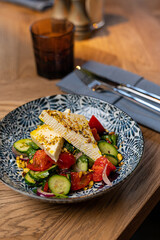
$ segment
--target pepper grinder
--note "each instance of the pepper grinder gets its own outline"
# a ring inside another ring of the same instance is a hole
[[[70,0],[56,0],[54,4],[53,13],[52,12],[52,17],[58,19],[66,19],[68,16],[70,5]]]
[[[75,26],[75,39],[80,40],[89,38],[91,36],[90,21],[87,14],[85,4],[85,0],[71,0],[71,4],[69,13],[68,18],[68,20],[72,22]]]

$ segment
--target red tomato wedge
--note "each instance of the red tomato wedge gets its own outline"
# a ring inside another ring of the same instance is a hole
[[[111,172],[116,170],[116,168],[109,160],[108,162],[106,171],[106,175],[109,176]]]
[[[93,173],[93,181],[98,182],[98,181],[102,181],[103,177],[102,179],[102,174],[105,166],[107,163],[106,174],[108,176],[109,176],[111,172],[116,170],[116,168],[106,157],[102,156],[103,157],[98,158],[94,163],[92,167]]]
[[[92,166],[92,170],[94,171],[93,174],[93,181],[96,182],[102,181],[103,178],[102,177],[103,169],[105,169],[101,166],[97,166],[99,165],[95,166]]]
[[[74,163],[75,165],[76,160],[74,156],[73,155],[73,154],[66,152],[62,152],[64,153],[61,153],[57,162],[57,166],[58,164],[59,168],[64,169],[69,169]]]
[[[92,173],[88,173],[79,177],[79,173],[77,172],[71,172],[71,189],[74,191],[79,190],[87,186],[88,186],[89,182],[91,181],[93,176],[92,177]]]
[[[97,130],[98,129],[94,128],[92,129],[91,130],[93,135],[96,141],[99,141],[100,139],[100,137],[98,133],[97,134]]]
[[[44,150],[39,150],[34,154],[33,159],[33,163],[29,163],[27,164],[27,168],[31,169],[29,170],[38,171],[43,171],[51,167],[55,162],[46,154]]]
[[[100,134],[106,131],[105,130],[104,128],[97,118],[93,115],[92,116],[89,121],[89,125],[91,129],[96,128],[98,133]]]

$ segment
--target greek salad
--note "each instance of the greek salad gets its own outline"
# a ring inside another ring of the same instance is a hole
[[[32,139],[21,139],[13,143],[12,150],[16,157],[16,162],[19,168],[23,169],[22,175],[27,185],[32,188],[37,195],[49,198],[51,197],[66,198],[70,192],[92,188],[95,182],[103,181],[104,184],[111,186],[112,182],[110,177],[123,162],[123,156],[119,152],[117,145],[117,134],[110,132],[105,129],[97,118],[93,115],[88,122],[91,132],[100,151],[100,156],[95,160],[92,159],[85,153],[76,148],[73,144],[65,139],[63,140],[63,144],[57,161],[51,158],[44,149],[40,148]],[[45,141],[45,139],[41,139],[41,141]],[[45,124],[43,121],[41,125]]]

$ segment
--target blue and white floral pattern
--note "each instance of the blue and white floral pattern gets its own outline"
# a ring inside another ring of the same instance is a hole
[[[8,114],[0,123],[0,157],[1,161],[0,168],[0,179],[10,187],[19,192],[32,197],[35,198],[56,203],[65,203],[86,200],[102,194],[111,189],[126,178],[135,170],[141,159],[143,152],[144,145],[142,132],[135,121],[125,113],[113,105],[97,99],[85,96],[75,95],[67,94],[69,95],[60,95],[50,96],[34,100],[19,107]],[[72,112],[85,115],[88,120],[93,114],[98,118],[105,128],[111,131],[115,131],[118,135],[118,147],[124,158],[123,161],[124,163],[118,172],[118,177],[113,182],[113,186],[110,187],[101,182],[99,183],[95,183],[91,189],[74,192],[69,194],[69,197],[64,199],[50,198],[45,198],[37,196],[25,183],[20,170],[17,166],[14,155],[12,153],[12,146],[14,142],[20,139],[29,137],[31,132],[39,123],[39,116],[42,110],[47,109],[56,109],[63,112],[67,108],[71,109]]]

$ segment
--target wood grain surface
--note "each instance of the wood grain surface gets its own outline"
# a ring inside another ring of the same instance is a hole
[[[122,184],[112,191],[98,198],[83,203],[63,205],[55,205],[33,199],[20,194],[14,191],[0,181],[0,240],[35,240],[39,239],[44,240],[50,240],[54,239],[59,240],[73,240],[77,239],[90,240],[115,240],[117,239],[128,240],[133,234],[160,199],[160,163],[159,159],[160,153],[160,134],[142,126],[140,126],[144,136],[145,144],[144,154],[141,163],[133,174]],[[157,0],[148,1],[150,0],[105,0],[105,26],[100,30],[94,33],[90,39],[81,41],[75,41],[75,64],[81,64],[89,60],[94,60],[106,64],[114,65],[143,76],[147,79],[160,85],[160,2]],[[62,93],[56,84],[59,80],[50,81],[38,76],[36,72],[29,26],[36,20],[51,16],[53,9],[48,10],[44,12],[38,12],[16,5],[4,2],[0,2],[0,118],[2,118],[9,112],[15,108],[31,100],[44,96]]]

